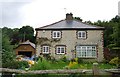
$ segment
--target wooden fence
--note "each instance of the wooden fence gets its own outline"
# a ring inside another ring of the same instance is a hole
[[[0,68],[0,72],[4,72],[15,73],[28,74],[48,74],[46,73],[55,74],[65,74],[78,73],[83,73],[91,71],[92,70],[88,70],[76,69],[68,69],[70,70],[66,69],[62,69],[52,70],[37,70],[33,71],[27,70],[29,71],[25,70],[27,71],[23,70],[13,69],[4,68]]]

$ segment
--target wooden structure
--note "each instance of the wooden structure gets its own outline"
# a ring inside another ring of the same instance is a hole
[[[18,55],[23,55],[28,57],[32,57],[35,53],[35,44],[31,42],[28,40],[27,41],[20,44],[18,46],[15,50],[17,56]]]
[[[47,73],[52,74],[59,74],[57,73],[61,74],[65,74],[76,73],[84,73],[89,71],[85,70],[87,71],[80,69],[70,69],[72,70],[68,69],[70,70],[64,69],[50,70],[38,70],[34,71],[36,70],[32,71],[28,70],[29,71],[15,69],[1,68],[0,67],[0,72],[5,72],[14,73],[27,74],[49,74]]]

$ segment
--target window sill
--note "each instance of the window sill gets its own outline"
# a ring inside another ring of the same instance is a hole
[[[88,38],[77,38],[80,40],[86,40]]]
[[[44,54],[51,54],[49,53],[41,53]]]
[[[56,55],[64,55],[66,53],[56,53]]]

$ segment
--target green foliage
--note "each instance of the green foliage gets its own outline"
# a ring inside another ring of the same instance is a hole
[[[64,62],[68,62],[68,61],[65,55],[63,55],[60,60]]]
[[[78,58],[78,64],[83,63],[83,60],[80,58]]]
[[[100,63],[99,66],[100,69],[111,69],[115,68],[115,66],[108,63]]]
[[[10,42],[12,45],[19,44],[19,42],[23,42],[24,41],[29,40],[34,43],[35,43],[34,30],[33,28],[27,25],[28,26],[23,26],[23,27],[19,29],[20,28],[15,28],[13,29],[5,27],[2,28],[2,34],[6,34],[10,41]]]
[[[28,62],[26,61],[21,61],[11,60],[13,61],[5,62],[2,66],[2,67],[7,68],[15,69],[19,69],[28,68],[29,66]]]
[[[75,58],[71,60],[68,66],[68,68],[73,69],[78,69],[79,67],[78,62],[78,58]]]
[[[23,26],[23,27],[19,29],[19,36],[20,40],[24,41],[29,40],[34,43],[35,43],[34,30],[33,28],[27,25],[28,26]]]
[[[110,60],[112,61],[108,62],[111,64],[115,64],[117,67],[120,63],[120,59],[117,57],[114,58]]]
[[[107,47],[111,48],[114,47],[119,47],[120,45],[120,16],[117,16],[113,18],[109,21],[103,21],[97,20],[99,21],[92,23],[95,25],[96,25],[100,26],[105,27],[104,34],[104,46]]]
[[[58,61],[51,62],[51,69],[61,69],[65,68],[65,66],[69,64],[69,62],[65,62],[60,60]]]
[[[41,57],[38,61],[38,62],[34,64],[36,65],[34,65],[29,69],[34,70],[43,70],[50,69],[50,62],[45,59],[46,58]]]
[[[4,66],[4,63],[8,63],[9,64],[8,62],[12,61],[13,59],[14,61],[15,55],[14,51],[13,53],[13,48],[11,44],[10,45],[10,40],[8,36],[9,35],[7,35],[3,33],[2,36],[2,63]]]
[[[26,61],[18,61],[18,68],[28,68],[29,67],[29,63]]]
[[[74,19],[75,19],[82,22],[83,20],[79,17],[74,17]]]

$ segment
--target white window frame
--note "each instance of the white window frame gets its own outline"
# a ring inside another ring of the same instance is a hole
[[[97,53],[96,46],[79,46],[79,48],[77,48],[78,46],[76,48],[76,56],[82,58],[96,58],[97,57]]]
[[[65,54],[66,48],[65,50],[65,46],[56,46],[56,54]],[[63,50],[63,51],[62,52],[62,50]]]
[[[78,31],[77,33],[77,37],[81,39],[86,39],[87,34],[86,31]]]
[[[61,31],[53,31],[52,34],[52,38],[61,38]],[[58,36],[58,34],[59,34],[59,35]]]
[[[49,54],[50,52],[50,47],[48,46],[42,46],[42,53],[45,54]]]

